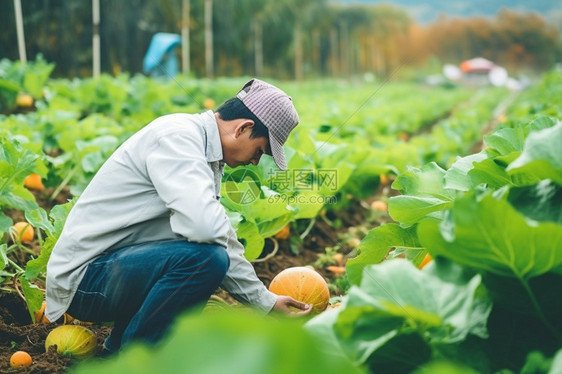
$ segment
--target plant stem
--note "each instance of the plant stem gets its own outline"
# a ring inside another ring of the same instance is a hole
[[[73,176],[77,171],[79,166],[79,164],[77,164],[67,175],[64,179],[54,191],[50,198],[51,201],[55,199],[62,190],[68,183]]]
[[[27,301],[25,297],[19,289],[17,282],[17,280],[20,274],[16,274],[13,279],[13,284],[14,288],[17,293],[22,299],[23,301],[27,303]]]
[[[316,217],[314,217],[314,218],[310,220],[309,224],[302,234],[300,234],[300,236],[301,240],[305,240],[304,239],[310,232],[314,225],[316,221]]]
[[[24,269],[23,269],[16,263],[12,260],[8,258],[8,260],[9,264],[13,266],[19,273],[23,273],[24,271]],[[17,273],[16,276],[17,278]]]
[[[262,262],[263,262],[274,256],[277,252],[279,248],[278,242],[274,237],[270,237],[267,239],[271,239],[274,243],[274,249],[267,255],[264,258],[260,259],[256,259],[252,261],[253,263]]]
[[[562,337],[560,332],[548,321],[541,308],[536,298],[535,297],[529,284],[526,280],[521,277],[519,277],[520,282],[529,296],[532,304],[537,313],[539,318],[544,324],[548,329],[553,336],[560,341]]]

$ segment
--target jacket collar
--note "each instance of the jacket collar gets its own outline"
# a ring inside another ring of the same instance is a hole
[[[220,139],[217,122],[213,111],[209,110],[201,114],[204,123],[203,130],[205,131],[207,140],[206,145],[206,156],[207,162],[214,162],[222,160],[223,156],[222,149],[222,145]]]

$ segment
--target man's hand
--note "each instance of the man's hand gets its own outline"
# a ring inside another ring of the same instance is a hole
[[[277,300],[272,310],[278,311],[291,316],[300,316],[309,314],[312,310],[313,305],[300,302],[289,296],[278,296]]]

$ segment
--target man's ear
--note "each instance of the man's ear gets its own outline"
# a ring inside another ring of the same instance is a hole
[[[243,133],[248,131],[252,131],[255,122],[249,119],[243,119],[236,125],[234,134],[235,138],[237,138]]]

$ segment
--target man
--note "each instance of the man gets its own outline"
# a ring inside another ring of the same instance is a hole
[[[220,285],[237,299],[266,312],[276,310],[291,314],[308,314],[312,307],[288,297],[273,295],[257,277],[253,268],[243,255],[244,249],[240,243],[219,200],[222,171],[225,163],[231,167],[258,163],[262,154],[270,154],[280,169],[286,169],[286,161],[282,146],[299,119],[290,97],[281,90],[261,80],[253,79],[233,98],[221,105],[215,113],[209,111],[199,114],[172,114],[157,118],[121,145],[100,169],[71,210],[61,235],[53,250],[47,267],[46,316],[51,321],[59,319],[65,312],[81,320],[98,322],[114,320],[114,328],[103,345],[107,351],[114,352],[135,339],[153,343],[161,339],[177,315],[187,309],[202,305]]]

